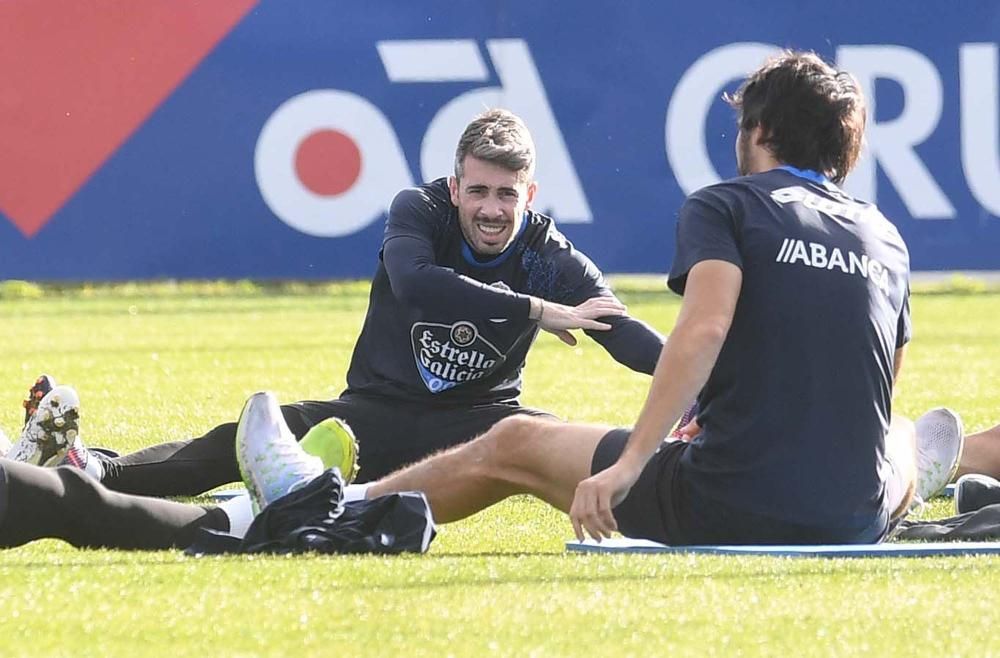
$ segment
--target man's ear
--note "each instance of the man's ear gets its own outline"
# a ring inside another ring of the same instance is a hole
[[[750,135],[753,144],[767,148],[767,144],[766,142],[770,136],[770,130],[762,123],[758,123],[758,125],[753,128]]]
[[[448,183],[451,201],[453,205],[458,206],[459,196],[458,197],[459,189],[459,183],[458,179],[454,176],[449,176]]]
[[[537,181],[532,181],[527,187],[526,208],[530,208],[537,191],[538,186]]]

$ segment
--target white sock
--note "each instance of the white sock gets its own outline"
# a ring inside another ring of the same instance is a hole
[[[104,466],[100,459],[90,452],[78,437],[74,441],[73,445],[68,449],[65,457],[60,461],[58,465],[71,465],[83,471],[99,482],[103,479],[105,472]]]
[[[343,502],[351,502],[366,499],[368,490],[371,485],[369,482],[365,484],[350,484],[345,487],[343,493]]]
[[[229,534],[242,538],[245,536],[254,518],[250,497],[248,493],[244,493],[220,504],[217,506],[225,513],[229,520]]]

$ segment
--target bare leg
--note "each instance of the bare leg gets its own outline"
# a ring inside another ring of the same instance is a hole
[[[894,520],[907,512],[914,496],[917,476],[916,455],[916,436],[913,422],[906,418],[894,416],[891,421],[890,429],[886,437],[886,459],[893,472],[887,486],[889,501],[893,508],[891,516]]]
[[[466,444],[437,454],[388,476],[370,486],[367,496],[371,498],[401,491],[422,491],[427,497],[436,521],[445,523],[463,519],[514,494],[529,493],[565,512],[569,510],[578,483],[591,475],[591,463],[596,446],[610,428],[590,425],[575,425],[525,416],[513,416],[499,422],[485,434]]]
[[[1000,480],[1000,424],[990,429],[974,434],[966,436],[962,456],[956,478],[969,473],[976,473],[985,474]]]

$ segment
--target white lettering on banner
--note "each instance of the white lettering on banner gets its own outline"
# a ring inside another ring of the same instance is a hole
[[[875,81],[880,78],[894,80],[903,90],[904,102],[901,114],[896,118],[879,122],[870,120],[866,135],[869,147],[863,154],[845,187],[852,195],[865,199],[876,199],[876,162],[892,183],[911,216],[917,219],[950,219],[955,217],[956,211],[916,152],[915,147],[924,142],[937,127],[942,109],[942,83],[935,65],[921,53],[906,47],[885,45],[840,46],[837,57],[838,65],[855,75],[868,102],[870,118],[876,116]]]
[[[939,127],[943,104],[942,82],[937,68],[926,56],[910,48],[894,45],[844,45],[837,49],[837,64],[857,77],[869,104],[865,149],[857,167],[845,184],[845,189],[857,197],[877,203],[877,171],[881,168],[914,219],[954,219],[956,210],[915,149]],[[695,61],[682,76],[671,97],[666,116],[666,156],[680,187],[687,193],[722,180],[711,161],[706,147],[705,122],[710,108],[727,84],[740,78],[780,48],[770,44],[749,42],[729,44],[712,50]],[[992,43],[971,43],[960,45],[961,127],[961,164],[972,195],[988,212],[1000,217],[1000,128],[997,45]],[[902,88],[904,104],[899,117],[875,122],[875,81],[881,79],[893,80]]]
[[[264,201],[279,219],[297,230],[313,236],[338,237],[358,232],[383,214],[397,190],[413,185],[410,169],[394,129],[382,111],[361,96],[341,90],[329,89],[305,92],[286,101],[266,121],[259,134],[254,156],[255,176]],[[436,113],[425,132],[420,152],[421,172],[428,180],[452,173],[456,140],[470,119],[487,107],[504,106],[519,114],[530,127],[539,152],[546,154],[538,162],[536,176],[542,183],[533,207],[551,214],[563,223],[592,222],[592,213],[528,47],[521,39],[496,39],[485,42],[501,85],[470,90],[451,100]],[[475,40],[405,40],[378,42],[377,49],[391,83],[485,82],[489,71]],[[332,158],[338,176],[333,184],[307,185],[303,180],[303,169],[319,168],[321,180]],[[322,154],[327,160],[299,157],[306,146],[328,148],[335,143],[338,152]],[[318,147],[309,140],[319,134],[325,138]]]
[[[970,43],[961,45],[960,52],[961,122],[962,166],[971,191],[978,201],[994,216],[1000,216],[1000,162],[998,128],[1000,121],[998,78],[998,49],[995,43]]]
[[[710,159],[706,144],[705,125],[710,108],[716,102],[723,87],[732,80],[743,78],[768,57],[781,50],[775,45],[759,43],[734,43],[714,49],[701,57],[683,74],[673,93],[667,110],[665,135],[667,156],[674,175],[686,195],[705,186],[719,182],[720,178]]]
[[[385,41],[377,43],[377,49],[390,82],[466,82],[470,81],[485,82],[489,80],[489,71],[480,54],[476,40],[439,40]]]
[[[315,90],[295,96],[283,103],[269,118],[260,132],[254,154],[255,175],[262,197],[270,208],[283,222],[305,234],[320,237],[340,237],[361,230],[383,211],[393,192],[413,184],[396,134],[382,112],[361,96],[339,90]],[[360,171],[348,190],[336,195],[319,195],[305,186],[296,172],[296,153],[307,137],[322,131],[335,131],[353,142],[360,154]]]
[[[543,154],[537,162],[536,177],[541,182],[533,206],[538,210],[557,217],[560,223],[592,223],[592,214],[558,124],[553,114],[541,80],[526,43],[518,39],[496,39],[485,42],[501,86],[476,89],[462,94],[447,103],[436,115],[426,130],[421,149],[421,172],[426,181],[453,171],[455,148],[459,135],[471,118],[490,107],[505,107],[519,115],[530,129],[538,153]]]

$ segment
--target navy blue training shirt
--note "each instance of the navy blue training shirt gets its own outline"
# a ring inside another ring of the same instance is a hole
[[[692,194],[682,207],[678,221],[676,254],[667,283],[673,291],[683,294],[687,273],[700,261],[718,259],[742,268],[742,287],[730,330],[699,400],[702,431],[681,460],[680,471],[694,508],[700,499],[782,522],[825,528],[846,541],[871,541],[879,538],[886,528],[884,441],[890,422],[895,350],[909,340],[909,256],[897,229],[874,206],[851,198],[816,173],[785,167],[712,185]]]
[[[527,210],[520,232],[503,253],[484,259],[471,251],[461,232],[456,207],[451,203],[447,180],[443,178],[399,193],[390,207],[379,265],[372,283],[368,310],[347,376],[348,393],[370,394],[428,403],[471,404],[515,401],[520,392],[521,373],[527,353],[538,331],[537,322],[528,319],[530,296],[573,306],[598,295],[612,295],[599,269],[557,230],[551,218]],[[588,333],[622,364],[648,374],[653,373],[664,338],[639,320],[627,316],[605,319],[613,329]]]

